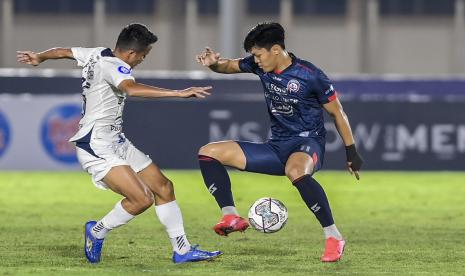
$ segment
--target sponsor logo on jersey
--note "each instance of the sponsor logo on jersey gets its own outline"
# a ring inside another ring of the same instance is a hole
[[[286,89],[283,87],[278,86],[272,83],[266,83],[266,85],[267,89],[271,92],[275,92],[279,94],[288,94]]]
[[[64,104],[52,108],[45,116],[42,122],[41,129],[41,136],[42,144],[47,154],[55,160],[67,164],[74,164],[78,162],[75,152],[75,146],[67,140],[76,133],[79,127],[79,121],[81,118],[81,108],[79,105],[71,104]]]
[[[296,79],[292,79],[288,82],[287,86],[287,90],[294,93],[298,92],[300,88],[300,84],[299,81],[295,80]]]
[[[4,114],[0,111],[0,157],[4,154],[8,147],[10,142],[10,128],[7,119]]]
[[[119,72],[123,74],[129,74],[131,73],[131,69],[127,68],[123,66],[119,66],[118,69]]]

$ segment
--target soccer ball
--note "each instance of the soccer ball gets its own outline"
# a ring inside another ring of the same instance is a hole
[[[279,200],[268,197],[258,199],[250,208],[248,214],[248,218],[251,226],[256,230],[260,232],[267,233],[273,233],[278,231],[282,229],[286,223],[288,218],[288,213],[287,209],[283,203]]]

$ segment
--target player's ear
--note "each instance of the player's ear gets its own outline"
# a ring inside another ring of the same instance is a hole
[[[274,45],[273,45],[271,49],[270,49],[272,53],[272,54],[277,55],[280,53],[281,49],[282,48],[278,45],[276,44]]]

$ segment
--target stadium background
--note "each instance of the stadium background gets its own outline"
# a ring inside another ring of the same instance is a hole
[[[196,154],[198,148],[207,142],[228,139],[263,141],[268,135],[267,117],[260,81],[253,75],[228,76],[210,73],[195,63],[193,56],[209,45],[226,57],[243,57],[242,40],[250,27],[261,21],[280,21],[287,30],[287,48],[298,56],[311,61],[321,68],[333,79],[351,123],[360,150],[366,161],[364,170],[382,171],[372,173],[362,172],[365,186],[352,188],[341,185],[344,196],[328,186],[330,198],[338,198],[340,214],[349,214],[352,208],[377,210],[378,205],[362,205],[369,198],[392,204],[377,211],[384,214],[389,209],[409,210],[423,218],[415,222],[444,238],[460,235],[457,229],[463,226],[464,213],[460,211],[458,196],[464,195],[465,141],[465,0],[140,0],[134,1],[112,0],[0,0],[0,186],[3,190],[0,202],[0,210],[11,219],[10,203],[16,208],[29,200],[14,196],[14,191],[21,191],[16,185],[24,179],[24,190],[38,182],[44,190],[55,185],[47,180],[67,177],[68,170],[75,171],[65,185],[71,189],[70,183],[89,181],[76,161],[73,146],[66,141],[75,132],[80,115],[80,74],[73,61],[49,61],[37,68],[29,68],[15,63],[15,50],[44,50],[54,46],[112,47],[121,28],[131,22],[140,22],[149,26],[160,38],[152,53],[134,74],[139,81],[166,88],[182,88],[193,85],[213,85],[213,95],[205,100],[148,100],[129,99],[125,108],[125,134],[141,149],[148,154],[164,169],[197,169]],[[328,119],[328,139],[325,170],[344,170],[345,158],[341,141]],[[449,254],[434,248],[440,256],[424,254],[443,262],[436,272],[442,273],[448,260],[454,264],[455,272],[461,273],[456,259],[450,258],[449,252],[464,254],[465,249],[453,246],[459,242],[451,237],[442,248]],[[386,218],[372,221],[387,229],[394,225],[403,229],[417,217],[401,217],[401,223],[396,220],[397,213]],[[414,260],[410,273],[420,272],[431,263],[409,254],[408,249],[398,254],[406,254]],[[335,171],[335,175],[321,175],[328,181],[353,182]],[[380,257],[381,263],[399,273],[413,263],[394,268],[395,264]],[[195,177],[200,194],[208,198],[212,215],[214,203],[203,189],[201,179]],[[191,181],[180,171],[169,171],[174,180]],[[446,223],[439,215],[445,213],[454,226],[434,232]],[[245,174],[243,185],[237,176],[238,187],[249,187],[246,183],[254,176]],[[255,198],[261,197],[257,194],[242,197],[245,207]],[[378,263],[357,272],[379,271]],[[408,209],[402,202],[395,202],[389,196],[410,201]],[[386,240],[392,238],[409,244],[394,234],[386,234]],[[429,220],[427,209],[434,213],[437,221]],[[199,208],[184,197],[186,207]],[[6,257],[10,243],[6,243],[1,251]],[[14,272],[17,264],[13,260],[7,266]],[[349,205],[350,195],[359,205]],[[345,219],[346,229],[351,229],[350,221]],[[423,175],[412,171],[432,171]],[[360,256],[368,256],[373,253],[363,251]],[[264,187],[270,183],[260,178]],[[419,234],[421,238],[438,238]],[[32,199],[38,195],[25,193]],[[426,198],[435,198],[426,204]],[[394,171],[411,171],[404,174]],[[186,211],[187,218],[194,216]],[[105,211],[110,204],[100,208]]]
[[[352,123],[359,147],[366,159],[366,169],[427,170],[462,170],[465,163],[464,85],[465,61],[465,5],[463,0],[411,0],[407,1],[385,0],[308,0],[234,1],[194,0],[82,1],[60,0],[35,1],[27,0],[1,0],[2,22],[0,88],[0,169],[79,169],[73,148],[65,141],[73,132],[79,116],[79,72],[71,61],[47,62],[38,68],[26,68],[16,63],[14,51],[20,49],[44,50],[53,46],[112,46],[122,26],[134,20],[149,25],[160,38],[153,52],[134,74],[138,79],[156,85],[172,88],[212,84],[214,95],[205,101],[182,102],[172,101],[130,101],[126,108],[125,127],[129,137],[163,167],[177,169],[196,168],[195,154],[198,147],[207,142],[228,139],[261,141],[267,138],[267,121],[261,87],[256,77],[248,75],[225,76],[210,73],[196,64],[193,57],[207,45],[216,49],[225,57],[245,57],[241,44],[247,30],[257,22],[267,20],[281,21],[287,30],[287,47],[296,54],[317,64],[332,77]],[[330,122],[326,169],[343,169],[343,146]]]

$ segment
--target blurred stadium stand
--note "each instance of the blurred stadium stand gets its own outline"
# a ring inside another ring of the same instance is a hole
[[[361,73],[384,74],[388,73],[409,74],[465,74],[465,0],[165,0],[139,0],[135,1],[115,0],[1,0],[1,47],[0,67],[20,67],[15,61],[14,51],[18,49],[31,49],[42,50],[55,45],[105,46],[112,47],[121,28],[128,23],[136,21],[147,24],[159,35],[160,41],[152,54],[141,68],[152,70],[194,70],[199,69],[192,57],[207,45],[219,51],[226,57],[245,56],[241,46],[243,38],[250,27],[261,21],[272,20],[281,22],[287,28],[287,44],[289,49],[299,56],[311,60],[330,73],[354,74]],[[65,68],[68,64],[49,62],[45,66],[52,68]]]

